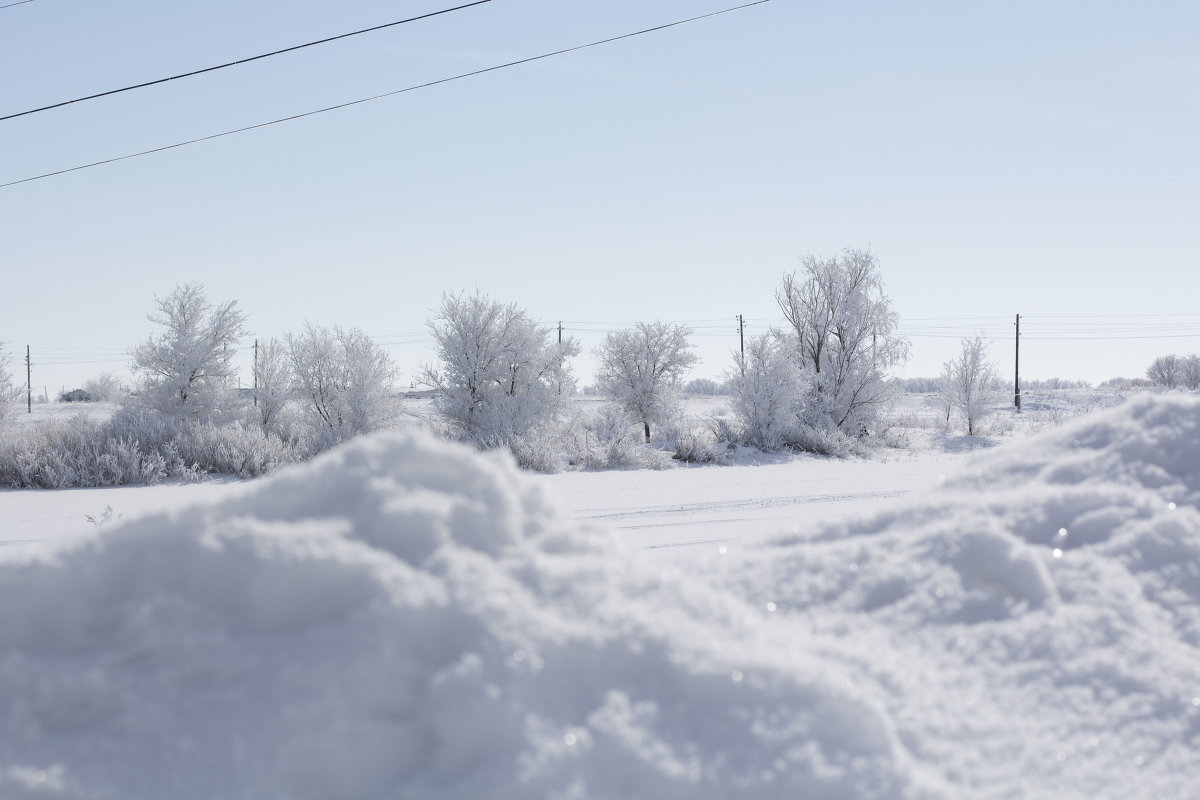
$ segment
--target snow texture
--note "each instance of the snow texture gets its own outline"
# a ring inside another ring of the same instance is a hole
[[[1185,797],[1200,769],[1200,403],[1187,397],[1146,398],[981,457],[939,490],[864,518],[783,536],[668,567],[620,547],[608,532],[570,520],[542,488],[499,456],[486,456],[414,433],[370,437],[226,494],[217,502],[151,515],[44,546],[0,551],[0,798],[728,798]]]

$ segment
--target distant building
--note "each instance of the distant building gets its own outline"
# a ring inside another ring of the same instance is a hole
[[[75,389],[69,392],[63,392],[59,398],[59,402],[89,402],[93,399],[87,391],[80,389]]]

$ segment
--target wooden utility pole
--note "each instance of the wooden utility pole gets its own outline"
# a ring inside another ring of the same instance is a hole
[[[739,323],[740,364],[742,374],[744,374],[744,320],[743,315],[740,314],[736,316]]]
[[[562,322],[559,320],[557,329],[558,333],[558,342],[561,346],[562,340],[562,335],[563,329]]]
[[[1015,359],[1014,382],[1014,406],[1019,414],[1021,410],[1021,397],[1019,377],[1019,362],[1020,324],[1020,313],[1016,314],[1015,329]]]
[[[27,353],[26,357],[27,367],[27,413],[32,414],[32,401],[31,378],[31,364],[30,347],[27,343]]]

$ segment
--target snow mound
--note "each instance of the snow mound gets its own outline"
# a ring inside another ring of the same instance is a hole
[[[136,520],[54,549],[0,554],[0,797],[136,798],[646,798],[899,797],[915,792],[916,779],[889,721],[873,699],[845,686],[837,654],[780,653],[765,612],[714,588],[640,568],[603,533],[573,524],[511,463],[412,433],[361,440],[303,466],[244,487],[231,499]]]
[[[1154,798],[1190,796],[1200,763],[1200,401],[1149,397],[978,459],[970,472],[935,492],[862,519],[665,563],[624,551],[604,531],[575,523],[508,461],[409,433],[366,439],[241,489],[232,498],[135,520],[50,549],[0,552],[0,797],[29,798],[645,798]]]
[[[735,593],[749,599],[770,598],[787,624],[861,653],[886,687],[884,709],[913,760],[945,782],[954,797],[1149,798],[1191,796],[1200,767],[1200,403],[1196,397],[1144,397],[1019,444],[981,454],[964,474],[932,494],[860,520],[775,538],[747,552],[722,577]]]

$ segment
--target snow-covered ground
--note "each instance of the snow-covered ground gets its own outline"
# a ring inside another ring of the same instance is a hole
[[[963,439],[920,422],[938,413],[918,398],[906,409],[913,446],[871,461],[800,458],[724,467],[529,476],[508,463],[411,433],[370,438],[260,481],[96,490],[0,492],[0,797],[135,798],[784,798],[1183,798],[1193,796],[1200,761],[1200,400],[1147,396],[1069,421],[1084,399],[997,426],[991,439]]]
[[[68,421],[81,416],[90,419],[100,421],[110,418],[120,406],[113,402],[55,402],[35,403],[29,406],[21,405],[16,413],[8,421],[18,426],[35,425],[53,421]]]
[[[973,451],[1002,444],[1055,426],[1077,415],[1123,402],[1120,394],[1087,390],[1069,390],[1028,394],[1025,413],[1018,417],[1005,410],[989,420],[983,436],[973,437],[945,431],[940,402],[935,395],[903,394],[888,420],[909,444],[903,449],[881,449],[873,459],[838,460],[804,455],[791,457],[742,455],[729,467],[679,465],[676,469],[562,473],[534,478],[547,483],[559,502],[580,519],[596,520],[633,545],[653,547],[729,539],[782,531],[848,515],[857,515],[912,491],[934,487],[959,468]],[[0,491],[0,547],[87,532],[99,523],[216,499],[239,483],[220,475],[195,483],[47,491]],[[36,425],[51,421],[68,421],[79,415],[101,421],[119,408],[114,403],[48,403],[33,406],[32,415],[20,414],[13,419],[17,425]],[[711,418],[728,414],[727,397],[687,397],[686,418],[699,427]],[[404,403],[404,424],[418,424],[430,415],[427,399]],[[595,398],[580,398],[583,407],[601,402]]]

